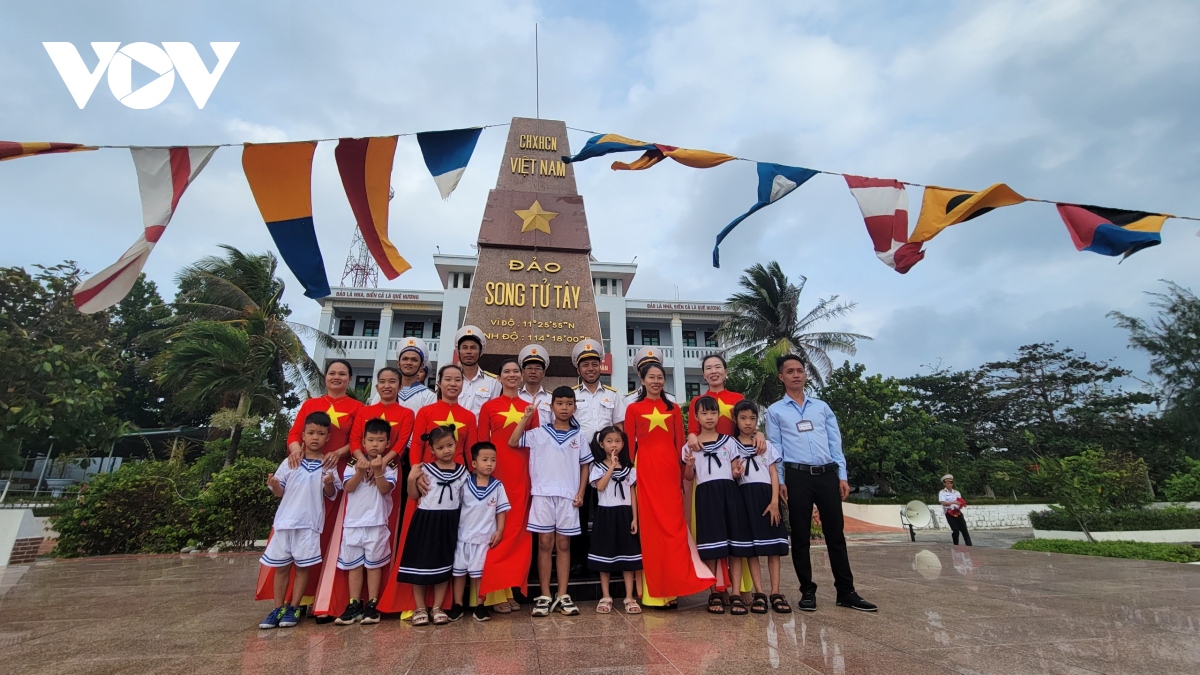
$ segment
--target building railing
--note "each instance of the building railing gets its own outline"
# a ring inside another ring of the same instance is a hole
[[[373,352],[377,349],[378,343],[378,338],[368,337],[337,337],[336,340],[344,351],[360,351],[364,350]]]
[[[724,355],[726,350],[716,347],[696,347],[687,346],[678,349],[682,362],[698,361],[712,354]],[[672,346],[654,346],[661,354],[664,364],[669,366],[674,365],[676,348]],[[632,361],[641,346],[628,346],[628,357]]]
[[[402,337],[397,338],[391,338],[389,342],[388,359],[394,359],[401,345],[407,339]],[[425,342],[430,352],[428,356],[431,360],[435,359],[438,353],[440,341],[435,339],[426,339]]]
[[[654,345],[653,348],[659,351],[665,364],[665,362],[674,358],[674,348],[669,346],[666,347]],[[639,349],[640,349],[644,346],[628,346],[628,358],[633,359]]]
[[[724,356],[724,350],[716,347],[683,347],[683,356],[684,360],[701,359],[713,354]]]

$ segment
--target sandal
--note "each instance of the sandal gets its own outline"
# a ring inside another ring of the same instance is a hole
[[[642,610],[636,599],[630,598],[626,598],[624,602],[625,614],[638,614],[642,613]]]
[[[499,614],[507,614],[512,612],[513,610],[508,601],[504,601],[490,608],[493,611]]]
[[[766,614],[768,611],[768,599],[766,594],[758,593],[753,593],[750,611],[755,614]]]
[[[429,616],[426,610],[422,608],[414,610],[411,619],[412,626],[424,626],[429,624]]]
[[[737,595],[731,596],[730,605],[730,615],[742,616],[747,614],[747,609],[745,604],[741,597]]]
[[[596,608],[596,612],[600,614],[610,614],[612,611],[613,599],[610,597],[605,597],[599,601]]]
[[[431,610],[432,622],[435,625],[444,625],[450,623],[450,620],[447,614],[440,607],[436,607]]]
[[[772,604],[772,607],[776,613],[785,614],[792,613],[792,609],[782,594],[774,594],[769,597]]]
[[[719,593],[711,593],[708,599],[708,604],[707,611],[711,614],[725,614],[724,601]]]

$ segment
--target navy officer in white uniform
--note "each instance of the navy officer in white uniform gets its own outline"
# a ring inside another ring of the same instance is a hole
[[[574,387],[576,402],[576,419],[579,423],[585,438],[590,443],[595,433],[601,429],[611,425],[622,426],[625,415],[625,402],[615,389],[600,382],[601,366],[604,356],[603,344],[600,340],[582,339],[572,351],[572,361],[577,370],[581,383]]]
[[[544,424],[552,422],[554,418],[551,410],[552,397],[550,392],[544,389],[542,385],[549,362],[549,354],[543,345],[536,344],[529,344],[522,348],[518,355],[518,362],[520,366],[524,383],[518,392],[518,396],[535,407],[539,415],[539,424]]]
[[[477,416],[484,403],[496,397],[502,392],[502,388],[496,376],[483,370],[479,365],[479,361],[486,347],[486,339],[480,329],[473,325],[465,325],[453,336],[459,364],[463,371],[463,384],[458,400],[459,404]]]

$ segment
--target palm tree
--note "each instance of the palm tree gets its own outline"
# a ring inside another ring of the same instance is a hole
[[[249,254],[229,245],[220,245],[226,252],[226,256],[208,256],[182,269],[177,276],[179,291],[176,297],[177,325],[186,326],[188,321],[203,320],[215,321],[243,329],[251,336],[260,336],[273,343],[275,356],[269,379],[280,391],[281,398],[286,395],[290,385],[310,393],[323,391],[323,380],[320,368],[307,353],[301,339],[307,338],[340,355],[344,351],[333,337],[314,327],[287,320],[291,310],[281,301],[285,283],[276,276],[278,260],[273,253]]]
[[[259,424],[259,414],[272,414],[280,409],[280,396],[269,380],[272,369],[280,361],[279,346],[267,336],[252,333],[238,326],[216,321],[198,321],[186,324],[173,334],[166,348],[151,361],[159,385],[174,391],[180,404],[193,409],[219,409],[212,417],[212,426],[230,430],[230,441],[225,460],[225,467],[236,461],[243,428]]]
[[[842,317],[855,308],[856,303],[837,303],[838,295],[821,300],[804,317],[799,314],[799,302],[806,280],[802,275],[798,285],[789,281],[777,262],[773,261],[765,266],[760,263],[747,268],[739,280],[739,285],[743,290],[730,296],[726,306],[734,313],[721,324],[718,335],[732,351],[745,351],[760,359],[770,354],[797,353],[806,359],[809,381],[821,388],[833,367],[828,351],[838,351],[851,355],[855,354],[857,340],[871,340],[869,336],[846,332],[808,332],[818,323]]]

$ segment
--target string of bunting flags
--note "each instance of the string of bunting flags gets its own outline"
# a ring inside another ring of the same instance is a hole
[[[746,218],[765,207],[774,204],[819,173],[842,176],[858,204],[877,257],[902,275],[925,257],[924,245],[948,227],[974,219],[996,209],[1029,201],[1055,204],[1077,250],[1125,258],[1138,251],[1161,243],[1161,229],[1167,217],[1200,222],[1200,218],[1067,203],[1024,197],[1003,183],[996,183],[980,191],[962,190],[756,161],[758,178],[757,201],[748,211],[732,221],[717,234],[713,252],[713,266],[719,268],[719,247],[729,234]],[[579,130],[594,134],[576,155],[562,157],[564,162],[571,163],[620,152],[642,151],[643,155],[632,163],[612,162],[612,170],[637,170],[649,168],[668,158],[693,168],[711,168],[732,160],[754,161],[722,153],[643,142],[615,134],[601,134]],[[908,198],[906,186],[924,187],[921,209],[912,233],[908,233]]]
[[[379,269],[390,281],[412,268],[389,237],[389,205],[392,168],[399,137],[415,135],[426,166],[443,200],[450,198],[464,173],[483,129],[504,124],[363,138],[332,138],[280,143],[250,143],[168,147],[89,145],[54,142],[0,142],[0,161],[43,155],[121,148],[131,151],[142,201],[143,225],[138,239],[115,263],[74,288],[75,306],[83,313],[99,312],[116,304],[128,294],[174,214],[183,195],[220,147],[243,146],[242,167],[258,209],[284,263],[300,282],[307,297],[319,299],[331,293],[313,219],[311,196],[312,164],[318,142],[337,141],[334,154],[340,178],[357,225]],[[1161,230],[1167,218],[1196,221],[1200,218],[1026,198],[1002,182],[974,191],[755,161],[758,177],[757,202],[718,232],[713,251],[713,267],[719,267],[719,247],[735,228],[754,213],[783,199],[818,174],[842,176],[858,205],[877,258],[902,275],[925,257],[925,245],[948,227],[970,221],[993,210],[1029,201],[1054,204],[1077,250],[1124,258],[1161,242]],[[642,152],[633,162],[613,161],[612,170],[644,171],[668,159],[692,168],[712,168],[734,160],[753,161],[723,153],[634,140],[625,136],[577,130],[593,134],[577,154],[561,158],[568,164],[615,153]],[[910,235],[908,186],[923,188],[921,208]]]
[[[279,143],[250,143],[181,147],[99,146],[52,142],[23,143],[0,141],[0,161],[50,154],[120,148],[131,151],[137,176],[143,213],[143,230],[135,243],[112,265],[79,284],[73,291],[74,304],[81,313],[100,312],[120,302],[130,292],[156,243],[160,240],[187,187],[195,180],[219,147],[243,146],[242,167],[263,220],[285,264],[302,285],[306,296],[317,300],[331,293],[312,215],[311,190],[312,162],[319,142],[336,140],[335,159],[342,184],[358,227],[371,254],[383,274],[391,281],[411,267],[389,238],[389,206],[392,167],[399,136],[415,135],[425,163],[444,201],[450,197],[465,171],[482,130],[499,124],[471,128],[376,137],[325,139]]]

